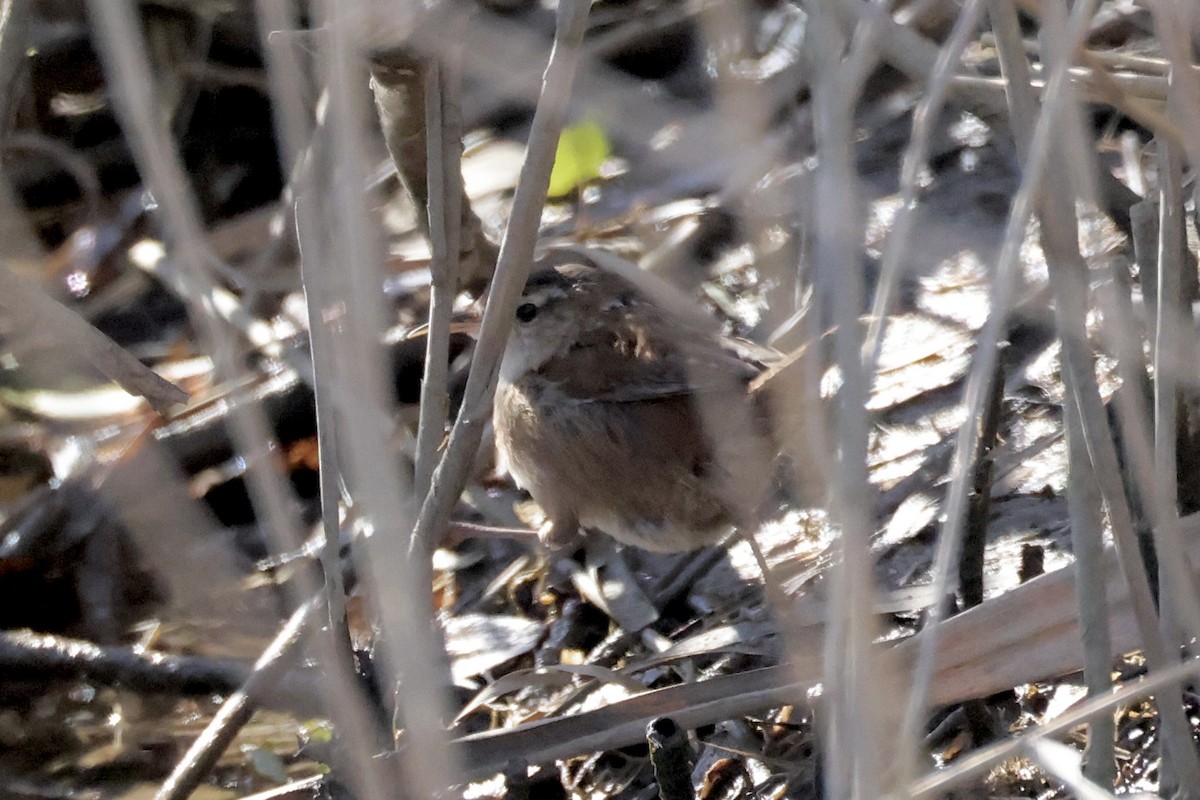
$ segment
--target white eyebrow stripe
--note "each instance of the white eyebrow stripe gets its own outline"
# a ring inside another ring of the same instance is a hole
[[[523,300],[540,308],[544,306],[548,301],[552,300],[563,299],[567,297],[567,293],[560,288],[552,286],[540,287],[532,292],[527,293],[523,295]]]

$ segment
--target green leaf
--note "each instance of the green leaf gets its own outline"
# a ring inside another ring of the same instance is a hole
[[[600,167],[611,151],[610,144],[602,128],[594,121],[586,120],[564,128],[559,140],[547,195],[552,198],[564,197],[600,175]]]
[[[315,743],[326,744],[333,741],[333,730],[329,721],[322,719],[313,719],[301,723],[301,733],[307,743]]]

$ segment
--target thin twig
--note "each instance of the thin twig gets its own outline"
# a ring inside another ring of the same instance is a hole
[[[430,60],[422,69],[423,88],[428,201],[425,207],[431,251],[430,270],[431,276],[429,313],[424,368],[420,394],[420,411],[414,460],[413,490],[416,497],[422,497],[428,493],[439,447],[443,438],[448,415],[448,358],[450,327],[456,284],[457,269],[451,269],[451,252],[448,247],[448,225],[451,212],[448,193],[445,154],[450,133],[443,120],[443,94],[450,90],[437,60]]]
[[[316,800],[330,796],[328,775],[320,775],[291,782],[287,784],[250,795],[243,796],[240,800]]]
[[[990,516],[994,461],[993,451],[1000,441],[1000,426],[1007,366],[1003,354],[996,361],[996,373],[991,379],[992,388],[982,416],[978,420],[978,446],[972,467],[972,484],[969,497],[964,537],[959,562],[959,584],[963,610],[981,604],[984,598],[984,563],[988,525]]]
[[[452,521],[448,523],[446,535],[441,543],[442,546],[453,546],[472,538],[503,538],[537,543],[537,532],[528,529],[503,527],[456,521]]]
[[[432,253],[429,321],[414,472],[414,492],[419,498],[428,494],[439,447],[443,439],[448,415],[448,366],[452,315],[460,269],[459,244],[462,232],[461,115],[458,110],[459,78],[462,43],[460,34],[450,45],[452,53],[440,61],[432,61],[425,68],[425,108],[428,178],[428,222]]]
[[[941,48],[924,92],[913,114],[912,133],[902,158],[900,181],[901,201],[883,250],[880,276],[864,346],[865,369],[871,374],[879,360],[890,312],[900,285],[900,280],[914,227],[922,171],[926,168],[936,123],[945,104],[955,69],[965,49],[974,35],[985,6],[983,0],[968,0],[959,15],[946,44]]]
[[[321,598],[317,596],[296,610],[255,664],[253,671],[242,688],[227,698],[199,736],[174,768],[155,796],[155,800],[186,800],[210,771],[243,726],[247,723],[257,707],[257,696],[282,676],[298,659],[306,628],[319,610]]]

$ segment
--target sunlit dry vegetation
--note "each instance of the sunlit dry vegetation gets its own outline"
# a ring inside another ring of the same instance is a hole
[[[25,798],[180,797],[849,798],[1200,796],[1196,643],[1200,633],[1200,362],[1196,345],[1200,7],[1187,0],[495,0],[0,0],[0,795]],[[621,353],[616,365],[578,355],[549,382],[562,401],[547,417],[503,405],[518,372],[513,328],[543,314],[556,293],[577,298],[576,325]],[[678,510],[673,486],[694,500],[688,552],[660,537]],[[607,412],[590,437],[551,437],[555,414],[581,430]],[[579,275],[603,275],[601,296],[580,300]]]

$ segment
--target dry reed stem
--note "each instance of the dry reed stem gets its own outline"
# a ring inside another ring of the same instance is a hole
[[[946,597],[954,583],[953,574],[968,498],[970,458],[977,448],[975,423],[987,398],[998,352],[997,346],[1004,334],[1017,278],[1017,265],[1027,226],[1040,194],[1045,165],[1050,155],[1068,79],[1067,62],[1054,65],[1043,110],[1037,121],[1030,143],[1024,179],[1012,204],[1002,246],[992,275],[990,291],[991,307],[988,318],[978,337],[975,358],[968,376],[964,394],[965,420],[957,432],[955,453],[935,561],[935,597]],[[930,608],[923,648],[919,658],[900,739],[905,755],[901,762],[901,769],[915,765],[932,676],[932,662],[942,615],[936,603]],[[1072,47],[1081,41],[1096,0],[1077,3],[1073,11],[1066,40]]]
[[[427,152],[428,219],[431,247],[431,289],[426,354],[421,388],[420,411],[414,472],[414,493],[419,497],[428,494],[440,444],[443,439],[449,411],[448,386],[451,321],[458,285],[463,195],[460,166],[462,145],[461,116],[458,112],[458,71],[452,62],[459,60],[462,46],[460,36],[449,55],[439,60],[432,60],[426,65],[424,90]]]
[[[173,406],[187,401],[188,395],[181,389],[158,375],[73,311],[45,293],[38,287],[4,264],[0,264],[0,305],[4,310],[4,316],[14,326],[13,335],[36,331],[49,333],[65,348],[81,357],[131,395],[143,397],[158,414],[166,415]]]
[[[1089,453],[1088,435],[1106,436],[1105,418],[1095,414],[1102,407],[1087,339],[1086,319],[1089,291],[1088,267],[1079,251],[1074,186],[1084,185],[1076,194],[1091,200],[1087,182],[1071,179],[1088,168],[1072,165],[1069,154],[1085,155],[1092,148],[1075,113],[1071,114],[1055,144],[1057,155],[1047,166],[1049,174],[1038,209],[1042,246],[1049,268],[1067,394],[1072,400],[1063,415],[1068,446],[1068,506],[1078,579],[1076,589],[1085,659],[1085,678],[1090,696],[1097,696],[1111,689],[1110,664],[1111,640],[1108,628],[1108,603],[1105,588],[1101,511],[1103,497]],[[1113,754],[1115,722],[1111,719],[1097,719],[1089,728],[1087,750],[1089,779],[1111,785],[1116,775]],[[1066,21],[1061,9],[1051,8],[1046,12],[1041,31],[1042,49],[1054,63],[1069,65],[1073,53],[1061,47]],[[1035,104],[1029,84],[1010,84],[1010,101],[1023,95],[1025,108]],[[1029,153],[1028,128],[1015,128],[1019,153]],[[1063,101],[1074,111],[1074,100],[1068,92]],[[1016,51],[1015,41],[1007,44],[1007,48]]]
[[[214,285],[206,270],[207,245],[194,199],[188,189],[189,184],[153,104],[155,95],[143,48],[130,46],[141,39],[137,20],[129,3],[94,2],[88,6],[100,38],[100,48],[124,127],[139,166],[159,204],[180,265],[177,282],[219,375],[234,377],[240,373],[231,332],[213,311]],[[230,419],[235,446],[246,461],[248,483],[257,516],[272,546],[282,553],[298,546],[299,526],[289,492],[268,456],[273,442],[259,409],[237,403]],[[328,683],[327,703],[330,708],[352,708],[355,690],[343,673]],[[316,585],[301,571],[296,581],[283,587],[296,608],[316,593]],[[379,797],[383,794],[363,793],[367,797]]]
[[[324,5],[321,18],[330,36],[321,61],[327,87],[329,148],[322,152],[325,183],[316,185],[314,201],[329,203],[313,221],[331,249],[313,255],[325,255],[320,282],[306,286],[330,333],[332,374],[326,384],[337,416],[339,456],[356,515],[370,525],[371,533],[351,543],[360,577],[371,584],[383,632],[376,653],[381,662],[385,697],[398,687],[404,719],[403,773],[405,788],[419,796],[433,796],[451,783],[458,769],[445,747],[446,735],[440,721],[449,714],[449,671],[433,620],[431,566],[427,558],[411,558],[406,544],[415,505],[410,476],[390,446],[394,428],[387,364],[381,341],[387,327],[382,292],[382,244],[364,193],[369,169],[365,162],[368,110],[364,91],[368,80],[362,43],[370,40],[370,3],[341,0]],[[376,788],[391,797],[403,793],[394,778]]]
[[[866,464],[869,433],[866,408],[871,383],[862,362],[862,331],[858,321],[865,289],[859,252],[863,223],[852,153],[854,110],[866,79],[878,64],[877,53],[895,33],[890,17],[879,6],[863,11],[861,21],[847,18],[842,0],[831,0],[813,6],[807,42],[812,47],[814,124],[818,163],[815,175],[815,197],[822,198],[814,213],[816,271],[814,279],[818,297],[829,297],[833,309],[834,357],[843,381],[836,398],[837,454],[831,508],[840,530],[830,584],[834,613],[826,630],[824,677],[828,715],[824,783],[828,797],[882,797],[896,776],[878,765],[893,763],[896,721],[883,714],[898,677],[873,657],[872,643],[878,632],[873,614],[875,589],[869,539],[874,526],[867,512],[871,507]]]
[[[321,525],[324,539],[320,552],[328,627],[322,659],[328,674],[324,691],[329,713],[347,743],[345,765],[357,794],[371,799],[387,796],[367,758],[379,736],[364,697],[355,690],[355,667],[348,628],[340,539],[340,494],[336,412],[329,390],[336,380],[329,330],[321,314],[321,300],[332,295],[322,282],[330,256],[320,235],[319,210],[312,196],[322,193],[315,176],[321,146],[328,148],[328,140],[314,138],[314,122],[303,81],[304,70],[293,41],[285,33],[296,26],[295,8],[269,0],[256,0],[256,15],[272,93],[276,135],[280,144],[283,175],[288,175],[300,252],[300,277],[307,294],[306,304],[317,432]]]
[[[501,248],[462,406],[420,512],[409,545],[409,553],[424,559],[441,537],[464,484],[491,410],[500,360],[504,350],[513,316],[531,266],[557,141],[565,121],[566,106],[580,58],[580,48],[587,21],[588,4],[582,0],[574,0],[560,4],[554,44],[547,67],[542,96],[538,103],[527,146],[527,153]]]

